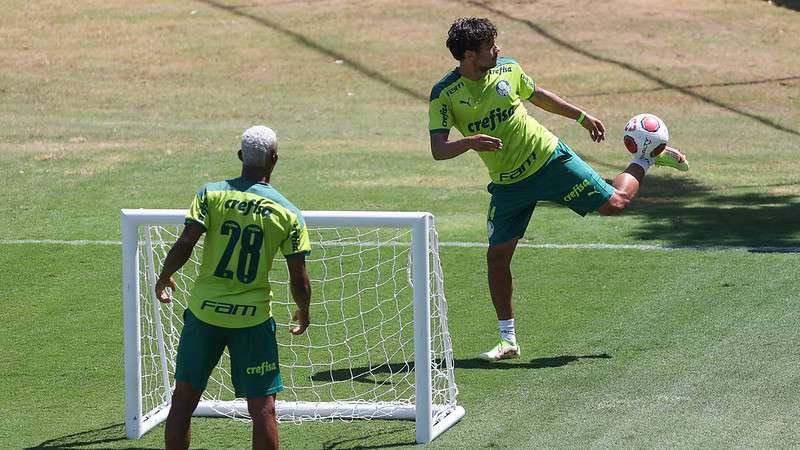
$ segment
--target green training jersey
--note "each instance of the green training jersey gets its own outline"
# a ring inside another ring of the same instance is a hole
[[[272,296],[268,275],[275,255],[279,249],[285,257],[310,253],[308,233],[301,212],[272,186],[241,177],[220,182],[206,184],[197,192],[186,217],[186,224],[195,223],[205,227],[206,234],[199,276],[195,281],[188,307],[197,318],[209,324],[229,328],[242,328],[260,324],[272,316],[270,303]]]
[[[491,152],[477,152],[488,169],[492,181],[501,184],[510,184],[521,180],[536,172],[545,164],[557,145],[558,138],[528,114],[523,102],[534,95],[535,82],[526,75],[517,62],[509,58],[498,58],[495,68],[489,70],[481,80],[475,81],[463,77],[457,68],[445,75],[432,89],[429,108],[429,133],[448,133],[453,126],[465,137],[484,133],[502,140],[502,149]]]

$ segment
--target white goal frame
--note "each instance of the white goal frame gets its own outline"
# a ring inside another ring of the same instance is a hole
[[[459,421],[465,414],[464,408],[453,401],[453,405],[434,405],[432,396],[431,281],[430,247],[439,243],[432,242],[433,216],[425,212],[304,211],[303,215],[308,227],[330,227],[349,226],[406,228],[411,230],[411,268],[409,276],[413,291],[414,366],[415,393],[414,404],[398,407],[378,402],[318,402],[276,401],[278,418],[312,413],[319,417],[334,413],[341,418],[343,408],[348,411],[347,418],[374,418],[378,412],[381,419],[415,420],[417,443],[428,443]],[[156,411],[143,411],[142,386],[140,303],[142,286],[140,286],[140,226],[182,225],[187,211],[182,209],[121,209],[121,213],[124,337],[126,434],[129,439],[137,439],[166,419],[169,410],[170,392],[164,392],[165,403]],[[224,401],[201,400],[194,416],[246,416],[247,406],[244,400]],[[452,371],[452,348],[447,334],[445,347],[453,399],[457,392]],[[164,368],[163,378],[164,386],[175,388]],[[443,407],[450,410],[434,424],[435,415],[441,415]],[[160,332],[161,324],[157,320],[156,327]],[[162,347],[161,357],[166,358]]]

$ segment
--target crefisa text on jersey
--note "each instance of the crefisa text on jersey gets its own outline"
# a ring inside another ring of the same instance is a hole
[[[503,110],[500,108],[496,108],[490,111],[488,115],[482,119],[468,124],[468,132],[477,133],[483,128],[487,128],[490,130],[495,130],[497,124],[507,121],[513,116],[516,106],[511,106],[510,108]]]
[[[224,204],[224,209],[236,209],[243,215],[248,215],[252,212],[257,215],[261,215],[263,217],[267,217],[271,214],[271,210],[266,206],[262,206],[261,203],[265,201],[261,199],[256,202],[255,200],[241,201],[234,199],[229,199]]]
[[[493,68],[489,70],[490,75],[491,74],[497,74],[508,73],[512,72],[512,68],[510,66],[504,65],[502,66]]]

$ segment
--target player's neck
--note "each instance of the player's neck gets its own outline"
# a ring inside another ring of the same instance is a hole
[[[461,75],[468,79],[475,81],[481,80],[486,74],[488,71],[480,69],[477,65],[465,60],[461,60],[459,67],[459,71]]]
[[[241,176],[257,182],[264,183],[269,183],[270,176],[272,171],[268,169],[243,166],[242,169]]]

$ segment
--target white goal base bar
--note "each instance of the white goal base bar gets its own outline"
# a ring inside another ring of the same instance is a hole
[[[290,421],[297,417],[336,417],[344,419],[371,419],[377,417],[388,420],[416,420],[416,408],[408,405],[351,403],[344,402],[331,403],[291,402],[278,400],[276,404],[276,412],[279,421],[284,420]],[[193,416],[198,417],[214,417],[249,418],[246,400],[218,401],[212,401],[204,400],[199,402]],[[464,409],[461,405],[454,408],[446,406],[433,406],[434,414],[445,413],[441,420],[431,427],[428,443],[437,437],[459,421],[466,414]],[[127,435],[129,439],[137,439],[166,420],[170,407],[166,406],[147,419],[139,429],[140,434],[136,436]]]
[[[303,336],[278,336],[280,367],[286,390],[279,394],[276,403],[278,421],[302,422],[312,420],[391,419],[415,421],[417,443],[428,443],[461,419],[466,411],[456,403],[457,392],[437,236],[431,213],[305,211],[304,217],[312,239],[312,255],[306,260],[312,283],[312,325]],[[168,415],[174,379],[174,361],[184,310],[200,263],[201,241],[190,261],[175,277],[179,285],[169,306],[158,303],[152,288],[165,254],[180,233],[187,210],[121,210],[122,227],[126,405],[126,434],[135,440],[165,420]],[[227,351],[214,373],[194,415],[249,419],[246,401],[234,397],[225,363]],[[293,304],[290,297],[284,264],[276,259],[270,279],[273,290],[273,315],[280,329],[289,323]],[[315,323],[316,318],[328,323]]]

